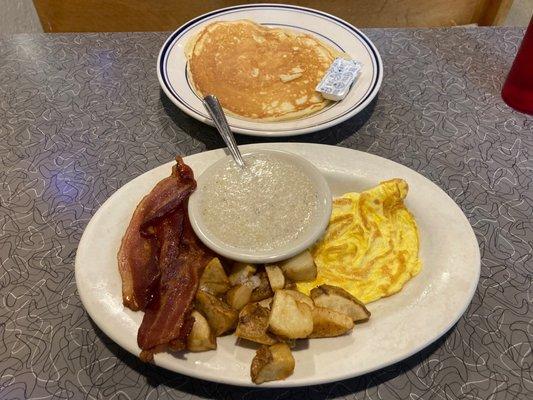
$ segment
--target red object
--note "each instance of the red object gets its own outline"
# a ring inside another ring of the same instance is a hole
[[[528,114],[533,115],[533,18],[532,18],[507,78],[502,89],[502,98],[509,106],[517,110]]]

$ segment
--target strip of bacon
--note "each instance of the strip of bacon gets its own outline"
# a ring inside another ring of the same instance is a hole
[[[183,349],[192,326],[192,319],[190,315],[200,276],[206,264],[212,257],[212,253],[201,243],[192,230],[187,213],[187,199],[196,186],[192,170],[178,157],[171,176],[162,180],[154,188],[140,203],[134,213],[122,242],[118,255],[119,267],[123,284],[123,303],[133,310],[144,310],[145,314],[138,332],[138,345],[142,350],[140,358],[149,362],[155,353],[166,349],[179,350]]]
[[[143,223],[150,223],[165,214],[170,209],[178,207],[190,194],[196,187],[192,171],[181,159],[177,157],[177,164],[173,167],[171,176],[165,178],[156,185],[149,194],[144,197],[136,208],[122,241],[118,254],[118,263],[122,281],[123,304],[134,311],[144,310],[152,297],[160,278],[158,264],[159,249],[159,242],[152,237],[146,237],[146,227],[142,227]]]
[[[158,295],[147,307],[137,338],[139,346],[143,351],[140,358],[146,361],[151,360],[153,353],[160,351],[167,347],[173,350],[184,350],[193,321],[190,317],[200,277],[206,264],[210,261],[213,256],[196,237],[188,220],[186,213],[178,210],[168,217],[158,231],[162,238],[163,246],[161,250],[160,263],[161,276]],[[182,235],[176,232],[179,221],[182,228]],[[175,240],[179,235],[182,240]]]

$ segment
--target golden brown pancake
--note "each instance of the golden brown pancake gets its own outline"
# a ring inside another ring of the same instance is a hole
[[[330,103],[314,89],[339,53],[312,36],[298,32],[284,29],[268,28],[247,20],[230,21],[216,22],[207,26],[188,43],[186,50],[189,76],[198,95],[202,97],[208,94],[216,95],[224,108],[231,114],[247,119],[270,121],[299,118],[316,112]]]

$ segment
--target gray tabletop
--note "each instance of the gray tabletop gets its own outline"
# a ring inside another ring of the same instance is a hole
[[[86,398],[91,399],[301,398],[394,399],[530,399],[533,393],[532,317],[533,167],[533,119],[504,105],[499,93],[524,31],[517,28],[457,28],[424,30],[365,29],[383,57],[385,77],[377,100],[358,116],[332,129],[288,140],[334,144],[373,153],[408,166],[438,184],[459,204],[474,228],[482,254],[481,278],[473,301],[460,321],[441,339],[410,358],[372,374],[332,384],[291,390],[242,389],[196,380],[143,363],[112,342],[91,322],[79,299],[74,278],[74,257],[83,229],[100,205],[117,189],[137,175],[172,159],[176,154],[191,154],[223,146],[213,130],[178,111],[162,94],[155,73],[156,57],[166,33],[35,35],[17,35],[0,39],[0,367],[0,399]],[[261,139],[239,136],[239,143],[255,142]]]

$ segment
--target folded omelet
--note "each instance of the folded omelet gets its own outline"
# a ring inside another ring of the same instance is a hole
[[[408,185],[404,180],[394,179],[381,183],[377,186],[361,193],[348,193],[334,200],[330,222],[323,239],[312,248],[313,257],[317,266],[318,274],[316,280],[297,284],[298,289],[307,294],[315,287],[324,283],[342,287],[362,302],[368,303],[398,292],[409,279],[418,274],[421,268],[421,262],[418,256],[419,250],[419,237],[417,225],[413,216],[406,208],[403,201],[408,193]]]
[[[188,76],[196,93],[201,97],[210,94],[216,95],[224,109],[231,115],[255,121],[273,121],[300,118],[319,111],[331,102],[314,90],[333,61],[340,53],[316,38],[305,33],[281,28],[270,28],[248,20],[218,21],[206,26],[188,42],[185,51],[188,61]]]

